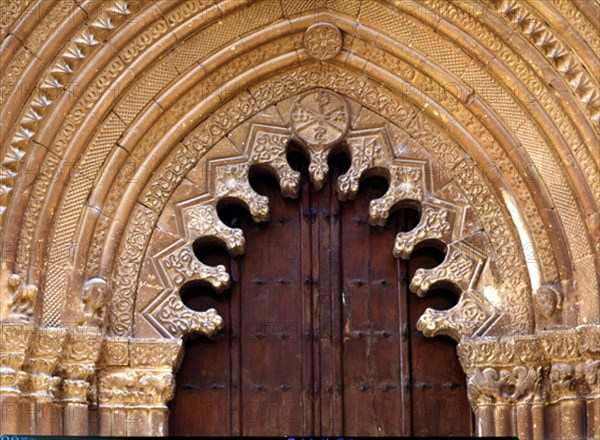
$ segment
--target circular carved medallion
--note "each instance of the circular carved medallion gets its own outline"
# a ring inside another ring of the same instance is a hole
[[[291,118],[293,131],[298,138],[309,146],[329,146],[342,139],[349,127],[349,109],[347,104],[343,98],[333,92],[323,89],[318,89],[305,93],[292,108]]]
[[[340,30],[335,26],[329,23],[316,23],[308,28],[304,36],[304,46],[308,53],[313,57],[320,60],[325,60],[330,59],[337,55],[340,51],[342,46],[342,38]]]

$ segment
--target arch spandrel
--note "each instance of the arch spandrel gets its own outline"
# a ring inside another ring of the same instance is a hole
[[[213,332],[222,324],[217,311],[199,316],[173,302],[189,327],[170,332],[144,316],[156,310],[174,267],[155,270],[157,260],[207,230],[203,226],[187,232],[190,209],[228,190],[211,186],[212,172],[225,157],[238,157],[239,164],[264,157],[247,153],[265,126],[277,126],[272,152],[297,135],[287,120],[294,98],[323,87],[348,102],[351,117],[347,137],[385,135],[398,167],[397,182],[410,183],[404,170],[421,162],[422,208],[426,214],[416,230],[390,244],[390,256],[407,257],[418,239],[435,237],[449,244],[448,263],[416,277],[414,290],[425,294],[427,281],[454,275],[463,293],[458,307],[444,313],[428,312],[418,327],[427,334],[446,333],[460,339],[459,356],[469,379],[471,401],[480,420],[511,418],[505,412],[514,411],[516,423],[481,424],[482,434],[541,435],[540,426],[524,423],[523,402],[544,418],[543,404],[565,409],[578,422],[565,428],[550,427],[547,436],[598,435],[582,414],[597,411],[598,325],[600,317],[598,293],[600,180],[598,144],[598,82],[592,73],[598,66],[598,33],[590,19],[596,7],[566,2],[534,3],[508,0],[480,2],[333,2],[308,4],[285,2],[269,8],[268,2],[94,2],[79,5],[61,1],[43,10],[38,3],[20,4],[2,17],[7,36],[2,45],[2,136],[0,209],[3,243],[1,286],[3,347],[3,395],[53,409],[52,399],[62,399],[65,413],[83,411],[97,371],[102,415],[112,414],[122,392],[152,396],[142,402],[160,420],[180,353],[178,335],[190,330]],[[287,196],[295,195],[294,176],[277,152],[270,160]],[[342,42],[323,54],[305,32],[320,22],[330,31],[316,36]],[[196,265],[192,271],[226,286],[226,274]],[[318,184],[325,176],[321,152],[312,156],[314,182]],[[50,427],[39,421],[12,431],[50,434]],[[382,222],[394,198],[373,207],[374,223]],[[459,267],[470,267],[478,275],[466,282]],[[141,434],[110,425],[106,434]],[[87,426],[65,426],[65,433],[87,433]],[[240,253],[241,242],[229,236],[228,249]],[[265,218],[265,200],[254,206],[256,217]]]

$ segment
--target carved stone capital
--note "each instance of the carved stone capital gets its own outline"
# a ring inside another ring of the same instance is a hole
[[[590,359],[579,363],[560,363],[552,365],[549,374],[549,380],[550,400],[555,401],[573,399],[589,398],[598,396],[600,387],[599,383],[600,377],[600,359]]]
[[[57,371],[63,379],[61,390],[61,397],[63,402],[68,403],[79,403],[83,404],[87,402],[87,395],[90,387],[89,380],[96,370],[96,363],[99,356],[102,342],[102,335],[92,327],[78,327],[68,336]]]
[[[542,401],[543,397],[542,376],[542,367],[533,367],[517,366],[512,368],[502,369],[489,368],[481,369],[476,369],[468,376],[468,395],[473,407],[488,404],[500,404],[529,403],[535,401]]]
[[[87,380],[67,379],[63,379],[61,387],[61,392],[62,402],[66,403],[77,404],[86,404],[88,400],[88,393],[90,389],[90,384]]]
[[[173,399],[174,391],[174,377],[170,370],[164,369],[141,369],[128,368],[116,369],[111,368],[101,372],[99,379],[99,407],[158,408],[164,409],[169,400]]]
[[[26,384],[27,396],[36,400],[54,400],[57,387],[61,378],[53,376],[57,366],[67,334],[67,330],[62,328],[39,328],[34,336],[28,351],[24,367],[29,376],[29,380]]]
[[[2,321],[0,324],[0,394],[17,396],[21,395],[20,385],[26,381],[28,375],[22,370],[26,357],[26,350],[33,334],[33,325],[20,322],[12,322]]]

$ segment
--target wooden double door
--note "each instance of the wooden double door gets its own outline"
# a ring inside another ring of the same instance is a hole
[[[368,202],[384,193],[386,184],[382,178],[363,182],[357,199],[342,203],[335,196],[335,178],[344,171],[344,157],[334,160],[328,185],[316,192],[305,180],[298,200],[282,199],[275,180],[259,174],[252,179],[253,188],[270,198],[271,221],[256,225],[243,209],[225,205],[220,216],[231,225],[243,228],[247,242],[246,255],[231,260],[220,247],[198,245],[196,255],[209,264],[226,264],[234,281],[231,289],[216,297],[204,285],[188,286],[182,293],[185,304],[200,311],[214,306],[225,319],[225,328],[212,340],[201,338],[188,340],[183,364],[177,376],[176,395],[171,404],[171,434],[185,435],[470,435],[472,422],[466,394],[464,375],[458,362],[453,341],[445,338],[426,339],[415,328],[416,321],[426,307],[450,308],[457,300],[450,292],[437,292],[422,300],[408,290],[409,281],[417,267],[434,267],[444,255],[432,249],[419,249],[410,261],[396,260],[391,254],[396,233],[416,226],[418,213],[400,209],[383,229],[368,225]]]

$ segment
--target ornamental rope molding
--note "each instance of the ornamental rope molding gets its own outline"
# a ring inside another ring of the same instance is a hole
[[[256,167],[277,178],[283,197],[298,197],[300,176],[286,161],[289,144],[298,144],[310,159],[309,178],[318,190],[328,177],[328,156],[339,147],[347,150],[352,165],[335,183],[339,200],[353,200],[364,177],[381,175],[390,183],[387,193],[369,204],[369,224],[380,227],[399,205],[419,207],[420,221],[413,230],[398,234],[388,250],[390,258],[408,259],[421,244],[435,241],[446,246],[445,260],[435,268],[417,270],[409,289],[420,297],[440,285],[451,285],[460,294],[457,305],[446,311],[427,309],[416,326],[427,336],[448,335],[456,340],[479,435],[517,435],[523,438],[600,438],[600,164],[599,137],[600,8],[595,2],[459,1],[336,0],[305,2],[236,1],[58,1],[54,2],[8,1],[1,3],[0,48],[0,215],[2,242],[0,276],[0,399],[3,433],[70,435],[168,435],[168,408],[182,355],[182,338],[190,334],[215,335],[225,324],[217,309],[196,312],[184,306],[179,293],[187,283],[201,281],[222,293],[232,282],[226,267],[205,265],[194,256],[193,243],[200,239],[222,243],[232,257],[246,253],[244,233],[221,222],[217,209],[221,200],[239,200],[257,223],[269,221],[269,199],[254,192],[247,176]]]

